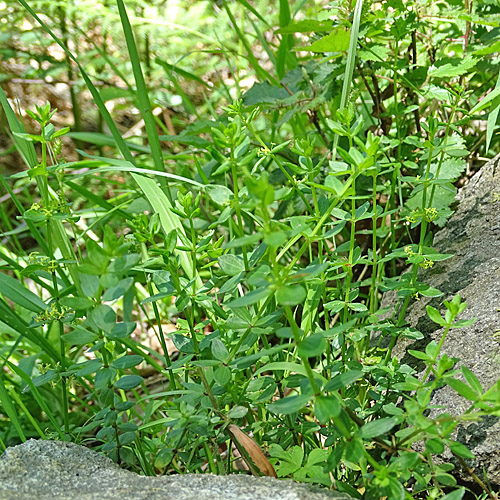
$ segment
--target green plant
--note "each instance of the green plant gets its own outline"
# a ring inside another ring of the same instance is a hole
[[[175,138],[189,148],[173,156],[163,149],[164,137],[151,111],[156,100],[142,72],[139,52],[124,2],[116,0],[135,83],[128,88],[144,120],[146,145],[125,141],[92,80],[65,44],[24,0],[19,1],[78,67],[111,134],[99,137],[100,145],[114,146],[121,157],[80,151],[84,160],[68,161],[61,156],[59,139],[68,129],[55,130],[49,103],[27,114],[39,124],[40,132],[27,134],[2,92],[0,99],[16,144],[30,168],[2,181],[34,240],[37,254],[24,251],[8,213],[10,240],[0,248],[3,267],[0,310],[5,346],[0,352],[6,370],[0,379],[0,402],[13,426],[0,424],[3,445],[35,435],[88,442],[120,462],[149,474],[169,472],[234,472],[233,441],[251,473],[276,474],[336,488],[359,498],[361,488],[365,498],[438,498],[454,487],[448,498],[461,498],[465,491],[450,473],[454,465],[434,460],[447,447],[460,460],[470,458],[472,453],[450,436],[459,423],[499,412],[497,385],[485,391],[471,371],[462,368],[463,383],[453,368],[457,360],[440,354],[448,329],[469,324],[456,318],[466,308],[459,296],[445,302],[445,317],[428,307],[428,317],[446,329],[440,342],[409,353],[427,366],[422,378],[392,355],[398,337],[423,338],[421,333],[405,325],[405,314],[412,298],[442,296],[441,292],[421,281],[419,270],[449,257],[432,249],[432,227],[445,225],[468,152],[463,134],[474,112],[496,104],[492,96],[468,112],[468,103],[476,87],[468,88],[462,78],[478,61],[474,57],[419,69],[415,54],[432,60],[434,49],[446,50],[440,38],[416,42],[423,28],[435,26],[420,13],[440,8],[411,2],[378,12],[359,1],[353,13],[345,4],[334,4],[337,19],[296,20],[288,2],[279,2],[278,36],[268,44],[254,18],[267,25],[260,12],[241,0],[255,33],[274,68],[264,70],[252,50],[251,36],[237,24],[233,5],[222,3],[254,72],[262,80],[208,121],[195,124]],[[463,416],[428,415],[431,392],[446,384],[472,403]],[[27,210],[9,184],[35,181],[40,195]],[[288,53],[302,33],[311,34],[305,60]],[[399,302],[389,311],[380,307],[383,292],[396,291]],[[148,387],[147,368],[161,376],[160,389]],[[153,333],[162,349],[149,349],[142,340]],[[423,452],[411,447],[416,441],[424,441]],[[474,476],[489,496],[493,495],[481,479]],[[167,323],[175,323],[176,331],[167,334]],[[33,144],[40,144],[40,162]]]

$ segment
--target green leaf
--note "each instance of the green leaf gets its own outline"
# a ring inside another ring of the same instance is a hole
[[[451,378],[446,378],[446,383],[459,394],[463,397],[471,401],[476,401],[479,399],[479,395],[472,389],[468,385],[461,381],[450,377]]]
[[[220,205],[223,205],[229,202],[232,196],[234,196],[232,191],[225,186],[217,185],[206,185],[205,190],[209,197],[216,203]]]
[[[245,295],[234,300],[227,304],[228,307],[233,308],[238,308],[243,307],[254,304],[267,297],[271,294],[271,290],[269,286],[265,286],[249,292]]]
[[[434,476],[438,482],[446,486],[452,487],[456,485],[457,483],[456,479],[451,475],[446,473],[438,472]]]
[[[273,104],[280,101],[287,99],[289,96],[285,89],[271,85],[266,80],[262,83],[255,83],[243,96],[243,101],[246,106],[269,104]]]
[[[23,286],[20,282],[4,273],[0,273],[0,292],[14,303],[31,311],[37,313],[44,311],[46,307],[45,303],[35,294]]]
[[[228,412],[228,416],[231,418],[241,418],[245,416],[248,412],[248,408],[247,407],[239,406],[235,406]]]
[[[226,366],[220,366],[215,370],[214,375],[214,379],[216,383],[222,386],[224,386],[230,382],[232,377],[231,374],[231,370]]]
[[[461,500],[463,497],[465,493],[465,488],[462,487],[454,491],[447,494],[440,499],[442,500]]]
[[[309,401],[310,397],[309,395],[295,395],[282,398],[274,402],[267,405],[267,409],[273,413],[280,414],[289,414],[297,412],[307,405]]]
[[[115,382],[114,386],[116,389],[129,390],[135,388],[143,382],[143,377],[136,375],[125,375]]]
[[[134,282],[134,277],[128,277],[130,278],[125,278],[121,280],[114,286],[110,288],[103,294],[102,299],[104,301],[112,301],[117,299],[123,296],[130,288]]]
[[[76,326],[73,331],[69,333],[62,336],[62,340],[66,343],[73,345],[83,345],[92,343],[99,338],[97,335],[91,332],[80,326]]]
[[[363,372],[359,370],[351,370],[337,375],[328,382],[325,387],[325,391],[335,391],[341,389],[350,385],[357,380],[363,376]]]
[[[444,449],[444,444],[442,439],[436,438],[431,438],[433,439],[429,439],[425,442],[425,446],[426,450],[433,454],[439,454],[443,453]]]
[[[298,352],[299,356],[307,358],[311,357],[315,357],[320,355],[326,352],[327,346],[328,344],[326,339],[322,333],[315,333],[305,338],[298,346]]]
[[[96,391],[100,391],[109,385],[114,378],[116,374],[116,370],[109,367],[102,367],[96,374],[94,384]]]
[[[330,52],[343,52],[349,50],[350,32],[344,28],[340,27],[335,29],[328,35],[318,40],[308,47],[301,48],[300,50],[306,50],[317,53]]]
[[[361,438],[370,439],[386,433],[392,429],[398,422],[398,419],[391,417],[385,417],[380,419],[375,420],[364,425],[359,429],[358,434]]]
[[[6,388],[4,384],[4,380],[2,376],[0,376],[0,403],[7,416],[9,420],[11,425],[13,425],[22,441],[22,442],[26,442],[26,437],[23,430],[23,426],[16,409],[12,402],[12,399],[8,393]]]
[[[126,355],[113,361],[110,366],[116,369],[127,369],[136,366],[145,360],[141,355]]]
[[[213,353],[214,358],[220,361],[224,361],[228,358],[229,354],[229,351],[221,340],[217,338],[216,338],[212,340],[211,345],[212,355]]]
[[[183,226],[178,216],[171,211],[171,204],[168,198],[155,181],[141,175],[133,174],[131,175],[140,187],[155,212],[159,214],[161,226],[166,236],[174,229],[177,233],[182,233],[185,239],[187,239]],[[195,270],[193,270],[192,262],[189,258],[186,252],[176,250],[176,253],[179,257],[181,264],[189,279],[192,279],[195,275]],[[201,280],[197,274],[197,283],[201,288]]]
[[[87,297],[62,297],[59,302],[64,306],[68,307],[77,311],[83,311],[89,309],[95,305],[94,301]]]
[[[307,371],[304,365],[290,362],[273,362],[264,365],[257,370],[254,374],[254,376],[257,376],[264,372],[269,371],[288,371],[292,373],[298,373],[302,375],[307,376]]]
[[[495,89],[489,93],[470,110],[471,115],[486,108],[496,99],[500,96],[500,87],[495,87]]]
[[[313,32],[317,33],[321,32],[330,31],[332,28],[332,21],[327,21],[309,20],[305,19],[287,25],[275,31],[275,33],[280,34],[306,33]]]
[[[475,458],[475,455],[463,444],[459,442],[455,441],[450,441],[449,443],[449,447],[450,449],[454,454],[467,459],[471,459]]]
[[[302,285],[296,284],[294,285],[283,285],[277,290],[276,297],[277,302],[281,305],[291,306],[299,304],[303,302],[306,297],[306,290]]]
[[[152,113],[151,105],[148,94],[148,89],[145,82],[141,67],[139,55],[132,30],[123,0],[116,0],[117,5],[122,25],[129,54],[129,60],[131,64],[137,89],[135,102],[141,113],[144,123],[154,165],[156,170],[163,171],[164,169],[163,157],[154,117]]]
[[[325,424],[329,422],[333,418],[337,417],[340,413],[342,405],[339,399],[336,395],[330,395],[328,396],[320,396],[316,397],[315,402],[314,409],[315,415],[321,424]]]
[[[463,59],[459,63],[454,65],[449,63],[443,65],[433,69],[429,69],[428,76],[436,78],[451,78],[462,75],[468,71],[475,66],[478,61],[478,59],[470,55],[468,55]]]
[[[248,245],[252,245],[256,243],[262,239],[262,235],[258,233],[253,234],[234,239],[223,245],[223,249],[236,248]]]
[[[461,368],[462,373],[464,377],[473,390],[479,394],[482,394],[483,390],[482,386],[479,380],[471,370],[469,369],[464,365],[462,365]]]
[[[418,359],[420,359],[426,361],[432,359],[426,354],[420,351],[414,350],[408,350],[408,353],[412,356]]]
[[[116,323],[116,313],[110,306],[101,304],[91,311],[89,318],[94,322],[97,327],[107,333],[111,333]]]
[[[357,463],[364,455],[365,450],[362,439],[354,438],[346,443],[345,457],[350,461],[348,462]]]
[[[239,274],[245,270],[244,266],[244,262],[242,258],[233,254],[224,254],[219,257],[218,262],[220,267],[225,274],[232,276]]]
[[[442,326],[446,323],[444,319],[441,316],[438,310],[435,308],[429,305],[427,305],[426,310],[429,317],[432,321]]]
[[[492,109],[490,111],[488,115],[487,123],[486,140],[486,146],[485,150],[488,151],[497,121],[500,110],[500,103],[496,103],[496,106]],[[496,83],[495,89],[500,88],[500,73]]]

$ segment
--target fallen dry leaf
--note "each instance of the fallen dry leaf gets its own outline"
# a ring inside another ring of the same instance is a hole
[[[277,477],[276,471],[267,458],[257,443],[250,437],[243,432],[238,426],[232,424],[228,426],[227,430],[245,461],[249,467],[253,475],[259,475],[258,472],[266,476]]]

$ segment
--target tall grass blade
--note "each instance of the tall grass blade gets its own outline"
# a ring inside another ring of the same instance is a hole
[[[18,119],[15,113],[12,109],[2,88],[0,86],[0,104],[1,104],[7,119],[10,129],[13,134],[13,139],[18,150],[27,165],[31,167],[37,165],[38,161],[35,149],[33,143],[22,138],[14,133],[25,133],[25,129],[22,123]]]
[[[9,419],[11,424],[13,425],[22,441],[22,442],[26,442],[26,437],[23,431],[21,422],[19,421],[15,407],[12,403],[11,399],[4,384],[3,376],[0,376],[0,404],[3,408]]]
[[[173,230],[179,233],[185,234],[182,224],[178,216],[171,211],[171,203],[163,191],[157,184],[155,180],[133,173],[132,176],[144,193],[148,201],[151,205],[154,211],[158,213],[163,230],[167,234]],[[181,251],[177,251],[182,267],[191,280],[195,275],[195,271],[192,264],[186,252]],[[201,284],[201,280],[198,278],[198,284]]]
[[[350,90],[351,88],[356,56],[362,8],[363,4],[363,0],[357,0],[355,8],[353,22],[351,28],[349,49],[348,50],[347,58],[340,104],[340,110],[342,110],[346,107]],[[337,147],[339,138],[338,134],[335,134],[333,143],[332,154],[332,160],[336,161]]]
[[[230,20],[233,28],[237,34],[245,49],[247,53],[247,57],[250,63],[260,80],[264,81],[268,80],[275,85],[279,84],[278,83],[275,78],[270,75],[266,70],[262,68],[253,53],[252,48],[246,37],[238,25],[236,20],[231,11],[227,3],[227,0],[222,0],[222,2]]]
[[[59,425],[51,409],[43,397],[38,389],[33,383],[30,377],[26,373],[13,363],[6,361],[6,363],[9,367],[12,370],[28,385],[33,396],[39,405],[41,409],[45,412],[49,420],[50,420],[59,436],[62,441],[66,441],[66,438]]]
[[[103,118],[111,132],[119,150],[125,159],[133,163],[135,163],[132,155],[114,122],[103,101],[99,92],[92,82],[90,78],[75,56],[66,48],[62,40],[55,35],[28,4],[25,0],[17,0],[34,18],[61,48],[77,65],[86,84]]]
[[[500,112],[500,104],[494,108],[494,109],[490,111],[487,121],[486,140],[486,153],[489,149],[490,144],[493,136],[494,129],[496,125],[499,112]],[[500,87],[500,74],[499,74],[495,88],[496,89]]]
[[[27,339],[31,343],[39,347],[52,358],[55,362],[59,362],[61,358],[60,354],[53,347],[46,339],[46,338],[34,329],[30,328],[26,323],[16,312],[12,310],[4,300],[0,298],[0,321],[1,321]]]
[[[141,67],[139,56],[132,29],[123,0],[117,0],[117,4],[129,54],[137,89],[136,93],[138,105],[144,120],[147,135],[152,154],[155,169],[159,171],[164,171],[164,165],[160,143],[154,119],[146,85]],[[168,180],[163,180],[167,188],[166,193],[171,201],[171,195],[168,186]]]
[[[281,40],[276,59],[276,70],[279,81],[284,77],[287,59],[291,59],[293,55],[291,51],[294,39],[292,34],[281,34]],[[291,21],[290,9],[288,0],[280,0],[279,24],[280,28],[288,26]]]

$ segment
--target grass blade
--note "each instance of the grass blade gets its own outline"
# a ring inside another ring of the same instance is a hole
[[[61,357],[51,344],[47,341],[45,337],[35,330],[30,328],[26,323],[16,312],[11,309],[3,299],[0,299],[0,320],[8,326],[24,337],[34,345],[38,346],[40,348],[51,357],[54,361],[59,362]]]
[[[227,4],[227,0],[222,0],[225,9],[231,22],[232,26],[246,50],[248,59],[250,63],[260,80],[263,81],[269,80],[272,84],[276,85],[279,83],[268,72],[261,67],[257,59],[253,54],[251,46],[244,34],[240,29],[237,22]]]
[[[13,363],[6,361],[6,364],[29,386],[30,390],[40,407],[46,414],[49,419],[53,425],[61,440],[66,442],[66,438],[49,406],[44,399],[37,387],[33,383],[30,377],[26,373]]]
[[[0,376],[0,403],[3,408],[9,419],[11,424],[13,425],[22,441],[22,442],[26,442],[26,437],[23,431],[21,423],[18,418],[16,409],[12,403],[11,399],[4,384],[3,377]]]
[[[155,212],[158,213],[163,230],[167,234],[173,230],[179,233],[185,234],[182,224],[178,216],[170,211],[171,205],[170,201],[162,190],[153,179],[133,173],[131,175],[140,187]],[[190,279],[194,278],[196,270],[193,267],[186,252],[178,251],[182,267]],[[198,284],[201,285],[201,281],[198,277]]]
[[[497,122],[498,115],[500,111],[500,104],[490,111],[487,122],[486,141],[486,153],[489,149],[495,126]],[[500,87],[500,74],[499,74],[495,88],[496,89]]]
[[[154,164],[157,171],[164,171],[164,165],[162,152],[148,94],[148,90],[146,86],[132,29],[123,0],[117,0],[117,4],[123,29],[131,62],[136,85],[136,93],[138,106],[143,117]],[[167,188],[166,194],[171,202],[171,195],[168,186],[168,180],[163,180]]]
[[[287,34],[283,34],[281,37],[281,42],[278,51],[276,61],[276,70],[279,81],[284,77],[286,65],[286,60],[293,61],[294,54],[291,51],[294,41],[293,35]],[[290,7],[289,6],[288,0],[280,0],[280,5],[279,22],[280,28],[286,27],[291,21]]]
[[[340,110],[344,109],[347,105],[347,101],[351,87],[355,63],[357,47],[363,0],[358,0],[355,7],[353,23],[351,27],[350,40],[344,77],[340,106]],[[337,147],[339,138],[338,134],[335,134],[333,143],[332,154],[332,160],[336,160]]]
[[[17,0],[34,18],[61,48],[75,63],[78,67],[83,78],[103,118],[110,130],[117,146],[124,158],[133,163],[134,163],[134,159],[131,153],[114,122],[103,101],[98,90],[93,84],[89,76],[76,58],[65,46],[62,40],[55,35],[50,29],[39,17],[35,12],[28,4],[25,0]]]

